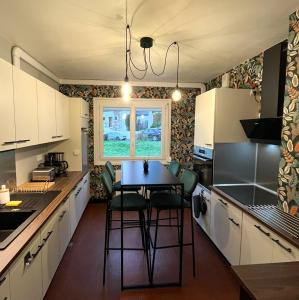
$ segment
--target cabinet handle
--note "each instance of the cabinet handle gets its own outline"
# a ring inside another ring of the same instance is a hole
[[[2,145],[8,145],[16,143],[16,141],[5,141],[7,142],[3,142]]]
[[[210,143],[205,143],[206,146],[212,146],[212,144]]]
[[[2,300],[7,300],[9,298],[6,297]]]
[[[30,251],[25,255],[24,260],[24,264],[26,267],[30,266],[31,262],[32,264],[33,258],[31,254]]]
[[[233,218],[229,218],[229,219],[234,225],[239,226],[239,222],[238,224]]]
[[[265,231],[258,225],[254,225],[256,228],[264,234],[269,237],[270,235],[270,233]]]
[[[282,244],[281,243],[279,240],[280,239],[276,239],[272,238],[272,240],[276,243],[282,248],[288,252],[291,253],[292,251],[292,249],[287,247]]]
[[[227,203],[221,199],[220,198],[218,199],[223,205],[227,206]]]
[[[28,142],[31,140],[29,139],[25,139],[23,140],[17,140],[16,143],[23,143]]]
[[[32,258],[34,259],[38,254],[40,252],[44,245],[44,243],[42,243],[42,244],[38,246],[38,248],[36,252],[32,254]]]
[[[56,138],[60,138],[64,136],[63,135],[60,135],[56,136]]]
[[[6,278],[7,277],[4,277],[0,279],[0,286],[5,282]]]
[[[53,139],[57,138],[57,136],[52,136],[52,140]]]
[[[65,209],[59,217],[59,220],[61,220],[64,216],[66,212],[66,211]]]
[[[84,182],[84,184],[86,184],[88,180],[86,179]]]
[[[46,237],[46,238],[43,239],[44,242],[46,242],[49,238],[53,232],[54,231],[49,231]]]

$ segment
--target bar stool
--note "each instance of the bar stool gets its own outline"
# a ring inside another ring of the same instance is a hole
[[[142,242],[143,248],[125,248],[125,250],[142,250],[146,252],[147,263],[149,262],[148,257],[147,245],[146,238],[146,231],[144,211],[146,208],[146,201],[144,197],[138,193],[123,193],[123,212],[137,212],[139,216],[139,220],[138,222],[130,220],[124,220],[124,225],[129,224],[123,228],[125,229],[139,227],[141,231]],[[110,247],[109,243],[110,233],[111,230],[120,229],[120,227],[112,228],[112,219],[112,213],[116,211],[119,212],[121,211],[121,195],[113,196],[113,186],[111,178],[107,170],[105,170],[100,176],[105,188],[108,195],[108,199],[106,211],[105,239],[104,246],[104,257],[103,280],[103,286],[105,283],[106,261],[109,250],[121,250],[121,248]]]
[[[153,245],[153,256],[151,274],[151,278],[153,278],[155,259],[157,249],[161,249],[175,247],[179,247],[179,244],[170,246],[157,246],[157,241],[159,222],[161,220],[165,220],[165,218],[161,219],[159,217],[161,211],[166,210],[176,209],[177,210],[181,209],[181,195],[176,191],[172,190],[171,192],[167,191],[155,192],[151,194],[150,201],[151,212],[150,213],[150,219],[152,212],[152,208],[156,208],[155,232]],[[184,208],[188,208],[190,211],[191,233],[191,243],[183,243],[183,246],[192,246],[193,270],[193,276],[195,277],[196,274],[195,269],[195,261],[194,238],[193,216],[192,213],[192,194],[197,184],[198,180],[198,175],[194,172],[190,170],[184,170],[180,178],[180,182],[184,185]],[[179,231],[179,218],[177,218],[177,226]],[[164,227],[172,227],[172,225],[161,225]],[[151,225],[151,222],[148,223]]]

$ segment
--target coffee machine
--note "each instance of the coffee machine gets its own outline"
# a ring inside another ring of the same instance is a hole
[[[66,170],[68,169],[68,165],[67,161],[64,160],[64,152],[50,152],[45,155],[45,161],[43,165],[45,166],[54,167],[55,169],[55,176],[66,176]]]

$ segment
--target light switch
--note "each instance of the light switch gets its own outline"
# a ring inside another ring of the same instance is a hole
[[[80,154],[80,150],[79,149],[75,149],[73,152],[74,157],[75,156],[79,156]]]

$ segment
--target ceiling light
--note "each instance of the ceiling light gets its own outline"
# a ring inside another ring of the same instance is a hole
[[[153,39],[150,37],[142,37],[140,40],[140,46],[143,50],[144,67],[138,67],[133,61],[132,57],[131,44],[132,38],[131,29],[128,24],[127,1],[126,2],[126,67],[124,83],[122,87],[122,95],[123,99],[127,101],[129,100],[132,89],[129,83],[128,72],[128,68],[135,79],[140,80],[144,79],[146,75],[149,68],[155,76],[160,76],[165,73],[168,54],[169,50],[172,46],[176,47],[177,51],[177,57],[176,80],[176,87],[172,94],[172,99],[175,101],[179,101],[182,97],[181,92],[178,87],[179,68],[180,56],[180,50],[178,42],[172,42],[167,48],[164,60],[164,64],[161,72],[156,72],[152,66],[151,57],[151,49],[153,46]],[[142,74],[136,75],[136,71]]]

